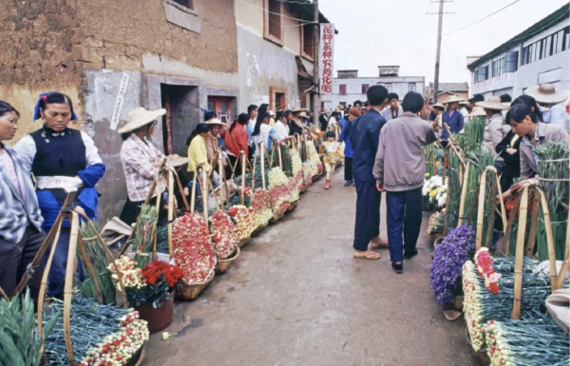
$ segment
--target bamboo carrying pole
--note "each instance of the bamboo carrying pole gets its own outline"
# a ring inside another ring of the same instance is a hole
[[[260,154],[260,167],[261,173],[262,189],[266,190],[265,171],[265,149],[262,145],[261,147]]]
[[[245,194],[244,190],[246,185],[246,157],[244,151],[241,151],[240,154],[241,166],[242,176],[242,180],[241,185],[242,189],[240,191],[240,203],[241,205],[245,205]]]
[[[511,315],[511,319],[520,319],[522,295],[522,272],[524,252],[524,247],[527,221],[528,199],[528,193],[529,187],[525,186],[522,193],[519,216],[519,224],[517,234],[517,242],[515,259],[514,280],[515,278],[514,287],[514,292],[513,307]]]
[[[547,200],[545,195],[539,187],[536,187],[536,189],[540,194],[546,232],[548,252],[549,256],[549,265],[551,281],[551,287],[553,291],[556,289],[557,283],[557,279],[558,275],[556,267],[556,255],[555,248],[549,209]]]
[[[75,275],[76,264],[77,256],[76,258],[78,236],[79,232],[79,219],[76,212],[71,212],[71,220],[70,238],[67,261],[64,288],[63,311],[63,330],[67,353],[71,366],[75,366],[73,347],[71,339],[71,327],[70,323],[71,313],[71,303],[73,291],[73,279]]]
[[[513,226],[519,210],[522,196],[518,195],[514,205],[514,207],[509,218],[508,223],[505,230],[504,235],[502,250],[505,256],[509,257],[510,251],[510,237]]]
[[[486,170],[481,177],[479,194],[478,201],[477,223],[476,228],[477,226],[476,235],[476,252],[481,248],[483,232],[484,216],[485,199],[486,191]]]
[[[458,222],[458,227],[463,225],[463,218],[465,206],[465,202],[468,188],[468,180],[471,161],[470,163],[468,160],[465,170],[464,178],[463,183],[462,190],[460,198],[460,204]]]
[[[532,258],[534,255],[534,250],[537,237],[537,232],[539,219],[540,205],[540,197],[541,193],[536,189],[534,193],[533,203],[533,207],[531,217],[531,228],[528,237],[526,255],[527,257]]]
[[[175,208],[174,181],[174,175],[170,169],[167,173],[168,179],[168,210],[167,217],[168,221],[167,228],[167,235],[169,255],[173,257],[173,249],[172,245],[173,235],[173,223],[175,216],[175,211],[174,206]],[[181,195],[184,196],[183,192],[181,190]],[[156,239],[154,245],[156,248]],[[156,231],[158,233],[158,227]],[[153,260],[157,258],[153,257]]]

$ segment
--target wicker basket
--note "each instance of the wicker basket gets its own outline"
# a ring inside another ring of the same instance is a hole
[[[178,285],[175,291],[175,300],[193,300],[198,297],[199,294],[213,281],[215,273],[215,266],[211,272],[207,279],[203,282],[190,285],[190,284],[185,283],[182,279],[182,283]]]
[[[284,212],[283,214],[279,214],[278,216],[274,216],[270,219],[269,223],[271,224],[275,224],[284,216]]]
[[[323,173],[322,175],[322,173],[318,173],[312,177],[313,182],[315,182],[322,178]]]
[[[227,258],[222,259],[218,259],[218,262],[216,263],[215,272],[219,274],[224,273],[230,268],[233,263],[239,256],[241,251],[240,250],[239,246],[237,246],[234,252]]]
[[[238,243],[238,247],[241,248],[248,244],[251,240],[251,236],[249,237],[248,237],[241,239]]]
[[[264,231],[267,228],[268,224],[268,223],[260,225],[257,229],[256,228],[252,234],[252,237],[257,235]]]
[[[142,351],[141,349],[140,354],[137,361],[134,366],[141,366],[143,364],[145,356],[145,348],[143,344]]]
[[[289,207],[286,212],[291,212],[296,209],[298,205],[298,201],[295,201],[294,203],[293,201]]]

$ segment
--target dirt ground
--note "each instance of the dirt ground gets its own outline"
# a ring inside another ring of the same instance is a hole
[[[334,175],[334,189],[324,192],[322,180],[313,185],[301,198],[298,208],[277,224],[269,227],[244,248],[240,257],[226,274],[219,276],[196,301],[176,303],[173,324],[167,329],[174,337],[164,342],[160,333],[153,335],[146,349],[145,366],[175,366],[182,365],[217,366],[236,365],[240,366],[339,365],[467,366],[476,364],[466,340],[464,318],[452,323],[446,320],[429,287],[430,254],[432,248],[425,232],[426,215],[418,244],[420,255],[404,263],[404,275],[397,275],[391,270],[388,250],[381,251],[383,258],[378,261],[354,260],[351,254],[356,196],[354,187],[343,187],[341,167]],[[383,201],[381,235],[385,237],[385,209]]]

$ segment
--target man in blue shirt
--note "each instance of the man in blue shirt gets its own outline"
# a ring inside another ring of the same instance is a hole
[[[447,109],[442,115],[442,120],[444,125],[440,134],[440,140],[443,147],[447,147],[449,137],[449,133],[456,134],[460,133],[464,127],[464,117],[458,109],[459,103],[463,101],[460,97],[452,96],[444,103],[447,104]]]
[[[381,258],[380,254],[368,250],[369,243],[374,249],[387,244],[379,239],[380,215],[380,207],[381,193],[376,189],[373,168],[379,143],[380,130],[386,122],[385,118],[380,114],[387,102],[388,91],[384,86],[376,85],[369,88],[367,95],[370,108],[368,112],[354,121],[351,130],[351,141],[354,152],[353,161],[353,171],[357,194],[357,202],[353,252],[354,258],[376,260]]]

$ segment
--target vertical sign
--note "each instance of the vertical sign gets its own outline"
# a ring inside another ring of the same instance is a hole
[[[321,95],[332,94],[333,90],[333,65],[334,43],[334,37],[335,31],[334,24],[321,24],[320,39],[320,63],[319,67],[320,85],[320,91]]]
[[[123,72],[116,101],[113,110],[113,114],[111,120],[110,128],[115,131],[119,122],[124,102],[124,96],[127,90],[128,85],[129,81],[129,75],[125,72]]]

